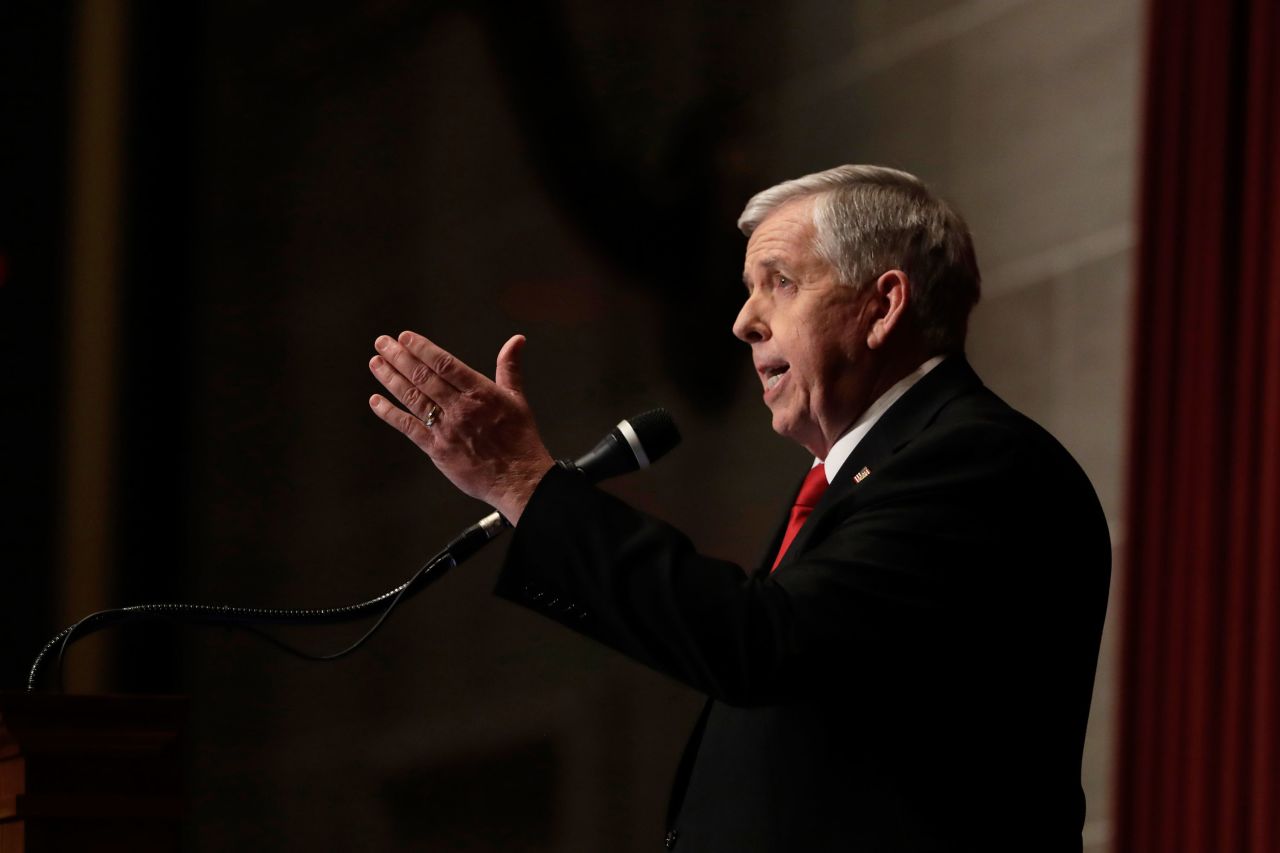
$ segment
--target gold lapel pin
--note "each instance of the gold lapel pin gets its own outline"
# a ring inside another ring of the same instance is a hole
[[[856,473],[853,478],[854,483],[860,483],[870,475],[870,468],[864,466],[861,470]]]

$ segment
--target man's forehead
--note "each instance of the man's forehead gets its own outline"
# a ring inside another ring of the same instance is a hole
[[[782,258],[810,245],[815,230],[812,213],[812,199],[796,199],[783,204],[771,212],[760,221],[749,236],[746,249],[747,258]]]
[[[812,264],[817,258],[814,248],[814,227],[806,206],[799,206],[789,203],[771,214],[763,220],[749,238],[745,253],[743,272],[744,282],[752,275],[770,274],[780,269],[795,269]]]
[[[747,264],[744,264],[744,269],[750,266],[771,270],[779,268],[790,264],[794,260],[792,256],[785,254],[774,253],[765,255],[758,255],[754,257],[748,256]]]

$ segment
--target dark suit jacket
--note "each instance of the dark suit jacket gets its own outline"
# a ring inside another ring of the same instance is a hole
[[[952,356],[919,381],[882,417],[845,463],[775,573],[767,572],[782,529],[755,573],[699,553],[684,535],[557,468],[544,477],[521,519],[498,583],[498,594],[534,608],[710,696],[678,770],[669,819],[679,851],[1080,851],[1084,806],[1079,777],[1082,747],[1108,590],[1110,547],[1105,519],[1089,481],[1071,457],[1050,435],[987,390],[962,357]]]

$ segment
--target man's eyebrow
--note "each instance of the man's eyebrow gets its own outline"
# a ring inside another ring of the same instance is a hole
[[[756,266],[761,267],[769,271],[776,271],[782,264],[782,260],[776,256],[770,256],[761,260]],[[743,276],[743,284],[750,292],[751,288],[748,272],[744,269]]]

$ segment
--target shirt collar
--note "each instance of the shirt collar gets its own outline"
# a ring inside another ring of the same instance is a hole
[[[827,455],[825,460],[815,459],[813,465],[824,464],[828,483],[832,482],[846,460],[883,414],[917,382],[943,361],[945,355],[938,355],[927,360],[915,370],[901,379],[883,394],[863,413],[849,430],[833,444]]]

